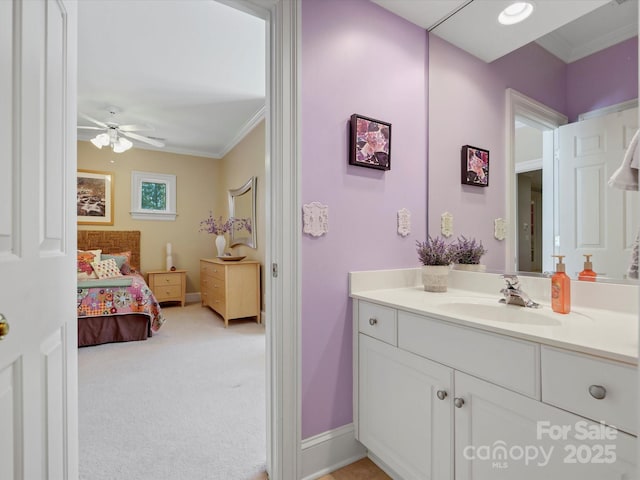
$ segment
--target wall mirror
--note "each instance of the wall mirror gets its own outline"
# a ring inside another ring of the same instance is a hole
[[[256,236],[256,184],[257,180],[254,175],[243,185],[236,189],[230,189],[228,193],[229,197],[229,216],[234,219],[234,226],[231,230],[230,235],[230,246],[245,245],[252,248],[256,248],[257,243]]]
[[[561,116],[540,114],[525,101],[513,103],[504,116],[505,141],[508,145],[505,150],[505,217],[510,228],[505,247],[505,271],[548,272],[554,269],[550,254],[559,253],[567,255],[567,271],[572,277],[583,268],[583,254],[593,254],[594,269],[603,275],[603,281],[626,282],[626,271],[631,255],[631,245],[638,227],[639,203],[637,192],[614,191],[606,184],[609,177],[622,161],[624,150],[638,127],[637,114],[637,85],[634,100],[599,112],[592,119],[610,116],[625,117],[629,120],[618,128],[618,152],[615,156],[615,164],[596,166],[563,174],[562,169],[569,163],[564,161],[563,142],[582,149],[594,148],[613,142],[611,134],[600,135],[588,134],[581,140],[564,134],[579,120],[588,122],[589,110],[575,112],[588,114],[581,117],[562,120]],[[612,46],[638,34],[638,4],[635,0],[619,4],[610,1],[601,8],[603,14],[619,8],[629,9],[625,16],[633,20],[633,25],[627,27],[626,35],[606,46]],[[598,26],[596,33],[619,31],[618,26],[605,15]],[[535,142],[535,153],[517,157],[526,144]],[[436,98],[440,95],[430,87],[429,98]],[[609,235],[614,228],[618,230],[617,237]],[[590,29],[580,29],[586,35]],[[535,82],[543,82],[544,78],[537,78]],[[429,215],[440,215],[438,210]],[[567,199],[566,194],[572,195],[572,200]],[[616,220],[609,214],[615,212]],[[609,98],[616,98],[613,91]],[[540,212],[550,213],[541,217]]]

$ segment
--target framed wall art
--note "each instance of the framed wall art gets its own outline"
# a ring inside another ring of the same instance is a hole
[[[391,136],[391,124],[386,122],[356,114],[352,114],[350,124],[350,141],[349,164],[354,165],[383,170],[390,170]]]
[[[112,173],[87,170],[77,170],[77,223],[80,225],[113,225],[114,221],[113,216],[114,186]]]
[[[462,146],[461,157],[461,180],[462,184],[484,187],[489,186],[489,151],[484,149],[479,148],[468,145]]]

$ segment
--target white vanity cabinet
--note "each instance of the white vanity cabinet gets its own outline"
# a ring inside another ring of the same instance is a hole
[[[635,416],[629,417],[627,404],[637,405],[636,384],[627,374],[636,369],[617,362],[607,362],[603,375],[610,377],[613,370],[622,381],[587,374],[583,381],[608,387],[609,399],[586,401],[572,409],[570,394],[588,395],[590,384],[563,389],[563,375],[573,370],[575,378],[581,378],[574,364],[564,365],[564,349],[552,349],[537,343],[453,323],[354,298],[354,418],[357,439],[401,479],[474,480],[635,479],[636,437],[599,424],[600,419],[609,423],[622,421],[625,426],[634,424]],[[576,361],[602,360],[584,355]],[[599,364],[590,365],[591,370],[598,370]]]

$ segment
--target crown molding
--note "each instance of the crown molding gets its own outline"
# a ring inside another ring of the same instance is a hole
[[[234,137],[222,150],[218,158],[222,158],[225,156],[236,146],[265,118],[266,111],[266,107],[264,104],[245,124],[238,132]]]

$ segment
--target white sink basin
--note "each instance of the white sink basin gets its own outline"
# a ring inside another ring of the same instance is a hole
[[[557,314],[546,308],[536,309],[529,308],[513,305],[500,304],[496,299],[494,304],[488,301],[477,299],[479,300],[458,301],[443,303],[437,306],[443,313],[458,317],[470,317],[474,319],[478,319],[506,323],[535,325],[548,326],[557,326],[561,325],[559,318],[560,314]]]

